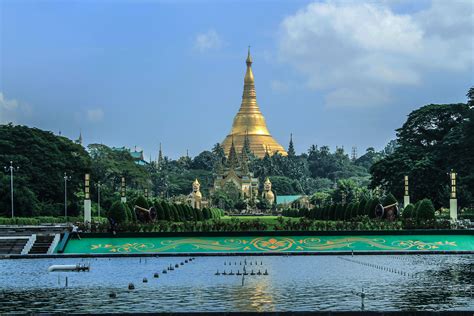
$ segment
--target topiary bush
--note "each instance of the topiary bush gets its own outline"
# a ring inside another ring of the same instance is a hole
[[[431,200],[429,199],[422,199],[420,203],[418,209],[416,213],[416,216],[417,220],[431,220],[435,219],[435,209],[433,204]]]
[[[412,204],[408,204],[404,209],[402,214],[403,218],[408,219],[414,218],[415,216],[415,206]]]
[[[391,205],[397,203],[397,199],[395,198],[393,194],[390,193],[385,196],[382,205],[383,203],[383,206]]]
[[[109,218],[110,217],[112,218],[118,223],[123,223],[127,221],[128,220],[127,211],[128,208],[126,204],[121,202],[122,201],[117,201],[112,204],[112,205],[107,214]]]
[[[366,215],[365,211],[367,204],[367,199],[363,197],[360,201],[358,206],[357,215],[360,216]]]
[[[366,216],[367,214],[369,218],[375,218],[375,208],[379,203],[380,205],[380,199],[377,197],[376,197],[372,199],[367,203],[366,210]]]
[[[148,202],[144,196],[140,195],[135,199],[134,204],[140,207],[147,209],[151,208],[150,207]]]

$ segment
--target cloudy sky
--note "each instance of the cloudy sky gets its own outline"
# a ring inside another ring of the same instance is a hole
[[[103,1],[0,1],[0,123],[12,122],[38,127],[76,139],[81,129],[85,143],[101,142],[113,146],[142,147],[147,157],[155,157],[161,141],[166,155],[175,158],[188,152],[193,156],[222,140],[230,130],[233,118],[240,105],[247,48],[251,44],[258,101],[271,133],[286,147],[292,132],[298,153],[306,151],[311,144],[345,147],[348,151],[355,145],[362,154],[369,145],[381,150],[412,110],[425,104],[465,102],[467,89],[474,84],[474,2],[457,0],[445,1],[302,1]]]

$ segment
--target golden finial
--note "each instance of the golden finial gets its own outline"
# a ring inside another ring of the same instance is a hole
[[[249,67],[252,63],[252,60],[250,52],[250,44],[248,47],[248,55],[246,61],[246,62]]]
[[[197,178],[196,178],[194,182],[192,183],[195,184],[200,184]]]

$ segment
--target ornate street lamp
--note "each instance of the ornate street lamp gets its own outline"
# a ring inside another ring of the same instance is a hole
[[[410,204],[409,187],[409,179],[408,175],[405,175],[404,178],[404,207],[405,207],[409,204]]]
[[[457,172],[456,174],[452,168],[449,174],[451,190],[450,197],[450,218],[453,220],[457,220],[457,197],[456,184],[456,180]]]
[[[89,225],[92,220],[92,213],[91,215],[92,206],[90,194],[90,174],[86,172],[84,180],[84,223]]]
[[[121,181],[121,201],[122,203],[126,203],[126,186],[125,177],[122,176]]]

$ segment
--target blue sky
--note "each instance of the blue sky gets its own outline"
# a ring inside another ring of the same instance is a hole
[[[240,105],[247,48],[251,44],[258,101],[271,133],[285,148],[292,132],[297,152],[305,152],[311,144],[346,147],[347,151],[355,145],[362,154],[369,145],[381,150],[412,110],[428,103],[465,102],[467,89],[473,85],[474,4],[469,1],[249,1],[0,1],[0,53],[0,123],[12,122],[38,127],[76,139],[81,129],[86,144],[96,142],[114,146],[139,147],[154,158],[161,142],[166,155],[176,158],[188,152],[193,156],[223,140],[230,130],[233,118]]]

